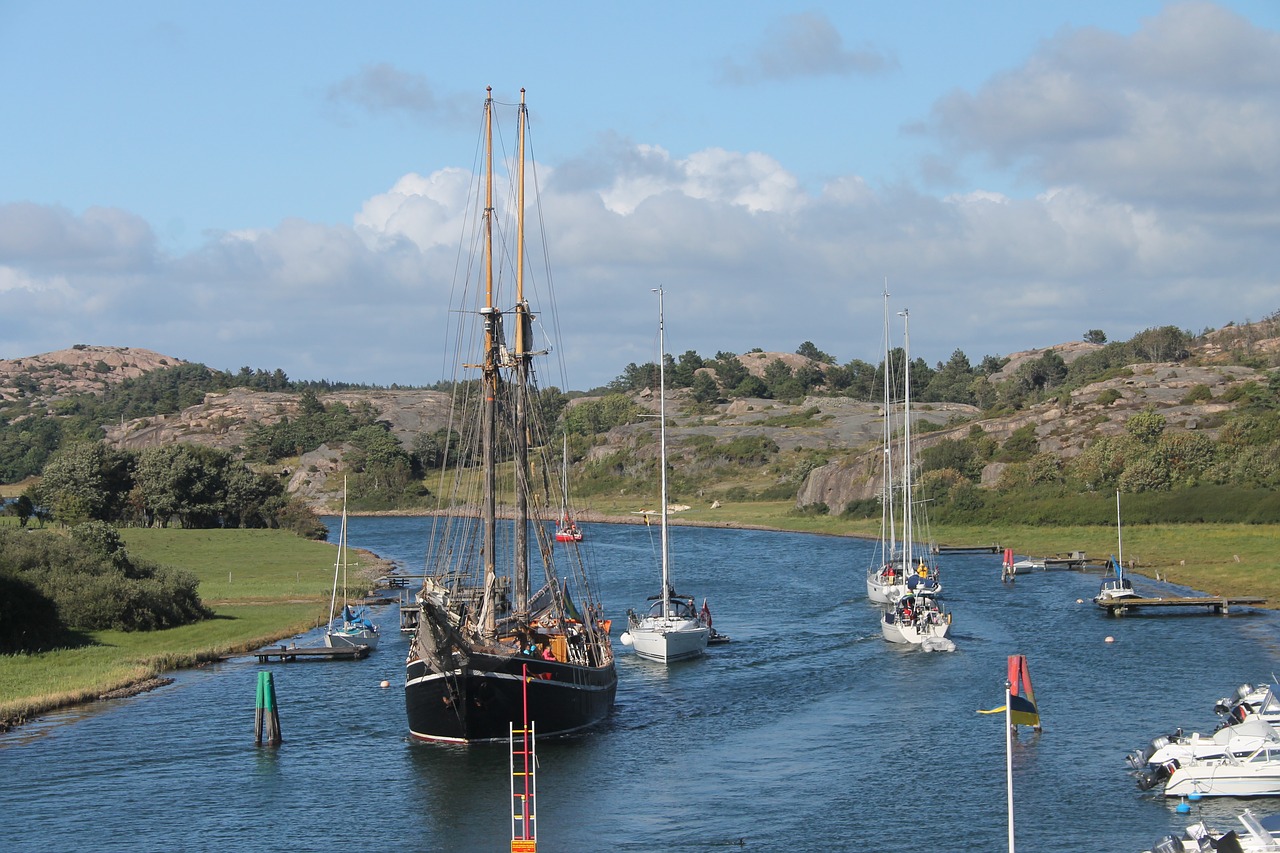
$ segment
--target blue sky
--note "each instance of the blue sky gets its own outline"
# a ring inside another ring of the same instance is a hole
[[[1280,311],[1280,10],[1275,2],[903,2],[501,3],[0,2],[0,358],[18,358],[82,343],[137,346],[220,368],[280,368],[294,378],[425,385],[443,376],[441,345],[461,216],[449,169],[471,170],[485,85],[506,102],[526,87],[561,319],[567,387],[590,388],[653,356],[654,286],[666,287],[668,351],[793,350],[806,339],[837,358],[878,361],[884,281],[895,309],[911,309],[913,353],[934,363],[961,349],[972,359],[1077,339],[1090,328],[1118,339],[1166,323],[1196,331]]]

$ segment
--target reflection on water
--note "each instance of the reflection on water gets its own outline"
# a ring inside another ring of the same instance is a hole
[[[1001,585],[998,555],[949,557],[944,566],[957,652],[932,654],[890,646],[880,638],[876,612],[862,597],[871,545],[853,539],[677,527],[672,533],[677,587],[710,602],[717,626],[736,639],[698,660],[667,667],[638,659],[618,643],[619,697],[614,716],[592,736],[539,742],[539,830],[544,850],[720,850],[1004,849],[1004,736],[999,720],[975,712],[1002,703],[1006,656],[1026,653],[1046,726],[1042,734],[1021,733],[1014,750],[1018,847],[1034,851],[1140,850],[1197,817],[1175,815],[1174,804],[1140,793],[1125,770],[1124,753],[1177,726],[1205,731],[1213,727],[1212,703],[1243,681],[1263,681],[1280,668],[1275,614],[1104,617],[1090,603],[1098,578],[1069,572],[1040,573]],[[369,851],[505,849],[511,832],[506,747],[442,747],[408,742],[403,707],[403,660],[408,648],[393,605],[375,608],[383,645],[365,661],[258,664],[252,657],[176,674],[175,683],[146,695],[52,715],[0,738],[0,772],[8,783],[0,820],[0,850],[303,850],[355,845]],[[641,526],[590,525],[586,535],[617,637],[625,612],[654,591],[658,574],[649,531]],[[429,519],[352,517],[349,543],[375,551],[413,575],[421,568]],[[256,673],[274,672],[284,743],[275,750],[252,745]],[[1205,800],[1196,808],[1212,823],[1229,828],[1242,802]],[[320,641],[315,632],[296,638],[300,645]]]

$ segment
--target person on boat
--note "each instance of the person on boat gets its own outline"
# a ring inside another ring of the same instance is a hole
[[[541,655],[544,660],[555,661],[556,657],[549,644],[543,647]]]

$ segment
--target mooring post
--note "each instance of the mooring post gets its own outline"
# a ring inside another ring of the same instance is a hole
[[[255,717],[255,745],[261,745],[265,742],[269,746],[277,746],[283,742],[280,728],[277,702],[274,688],[273,673],[261,670],[258,674]]]

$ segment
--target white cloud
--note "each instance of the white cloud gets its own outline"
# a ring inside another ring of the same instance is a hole
[[[766,32],[763,41],[744,60],[726,59],[721,61],[721,78],[723,82],[738,85],[770,80],[878,73],[897,67],[896,60],[870,45],[859,50],[850,50],[845,47],[841,34],[826,15],[818,12],[809,12],[782,17]]]

